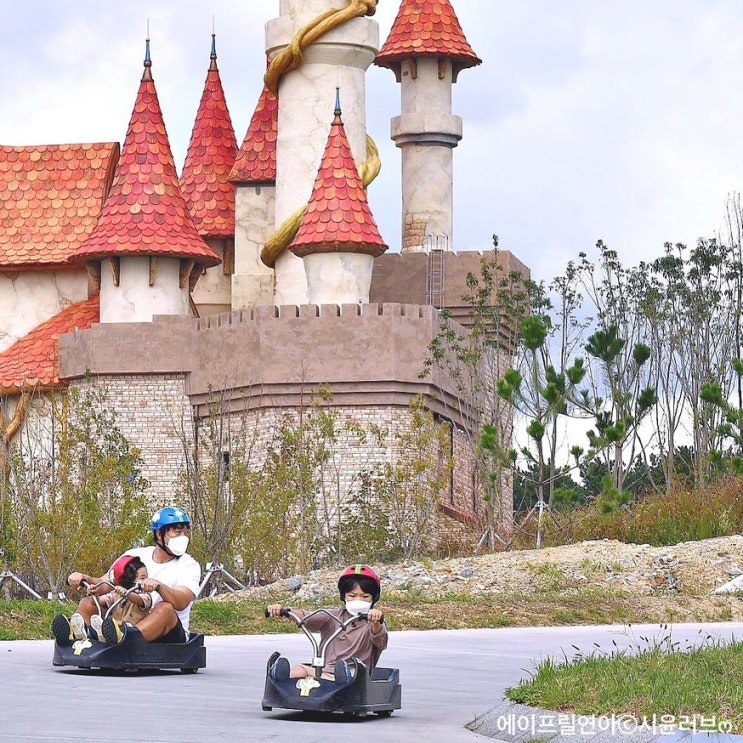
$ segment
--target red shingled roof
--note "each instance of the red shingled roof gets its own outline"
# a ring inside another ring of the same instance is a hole
[[[255,183],[274,184],[276,177],[276,147],[278,132],[278,96],[264,88],[259,99],[257,106],[229,177],[231,181],[242,183]]]
[[[450,0],[403,0],[402,4],[387,40],[375,60],[376,65],[389,68],[398,73],[402,60],[418,57],[443,57],[452,60],[456,76],[459,70],[480,64],[482,60],[477,57],[468,42],[463,32]]]
[[[18,341],[0,355],[0,395],[16,394],[23,390],[35,387],[50,388],[60,387],[66,384],[59,379],[59,336],[71,332],[76,328],[86,330],[99,321],[99,294],[88,300],[69,306]]]
[[[144,72],[111,190],[105,202],[101,216],[92,234],[75,254],[75,259],[94,260],[109,256],[142,255],[189,258],[204,266],[217,265],[221,260],[199,236],[181,191],[154,83],[151,75],[148,45]]]
[[[309,254],[335,252],[362,253],[379,256],[388,248],[382,239],[368,204],[365,190],[352,155],[341,117],[340,104],[336,103],[335,118],[331,127],[326,147],[303,222],[290,248],[295,255],[302,257]]]
[[[237,154],[237,144],[218,69],[214,35],[212,35],[211,61],[180,180],[181,189],[197,230],[202,237],[233,237],[235,230],[235,185],[228,180]]]
[[[0,146],[0,268],[16,268],[42,266],[64,265],[93,230],[110,187],[119,153],[119,143],[96,143],[92,144],[68,144],[18,147]]]

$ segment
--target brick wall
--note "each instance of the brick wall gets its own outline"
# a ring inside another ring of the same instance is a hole
[[[91,386],[103,388],[106,392],[109,403],[116,412],[117,423],[121,432],[131,444],[139,449],[143,463],[143,475],[150,483],[149,495],[154,506],[172,504],[176,486],[185,466],[183,436],[193,438],[193,423],[190,403],[184,391],[185,380],[183,375],[149,375],[140,374],[127,376],[89,376],[75,380],[74,385],[83,392]]]

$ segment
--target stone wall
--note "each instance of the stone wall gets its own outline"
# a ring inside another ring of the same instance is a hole
[[[158,317],[152,323],[102,324],[60,338],[61,375],[79,385],[89,376],[114,387],[116,402],[133,441],[147,458],[147,473],[158,499],[172,491],[172,479],[182,467],[182,450],[172,421],[204,420],[215,398],[222,396],[225,413],[236,417],[248,413],[262,420],[260,438],[266,441],[280,416],[309,405],[311,392],[323,384],[333,397],[319,403],[363,423],[379,423],[393,428],[409,414],[409,402],[421,394],[430,410],[454,431],[471,431],[477,429],[476,413],[456,383],[440,370],[421,376],[429,345],[441,329],[439,314],[435,307],[392,303],[361,305],[319,305],[258,307],[201,319]],[[452,487],[454,493],[450,515],[466,520],[481,492],[473,489],[468,456],[460,447]],[[339,447],[337,458],[345,467],[336,490],[346,492],[368,452],[349,441]]]
[[[88,275],[84,270],[36,271],[18,271],[12,272],[5,270],[0,275],[0,352],[4,351],[44,322],[70,305],[86,300],[89,295]]]
[[[139,449],[143,463],[143,475],[150,483],[149,495],[154,506],[173,504],[176,486],[185,467],[183,437],[191,441],[193,437],[193,421],[190,402],[184,391],[185,375],[138,374],[125,376],[108,375],[88,376],[75,380],[74,385],[83,392],[92,386],[104,389],[111,407],[115,410],[117,423],[121,432],[131,444]]]
[[[308,396],[306,407],[263,410],[244,410],[227,414],[223,451],[230,451],[231,457],[236,456],[236,447],[248,452],[246,463],[250,469],[261,470],[270,449],[279,450],[281,428],[295,433],[300,422],[310,429],[315,429],[310,420],[317,422],[321,415],[333,420],[333,434],[325,443],[332,443],[329,456],[323,467],[320,485],[316,495],[320,533],[331,533],[338,528],[340,517],[355,508],[363,484],[382,485],[386,464],[405,468],[401,438],[413,429],[413,412],[410,407],[386,406],[316,406]],[[463,511],[454,513],[448,506],[452,499],[463,500],[460,494],[452,495],[452,477],[439,495],[441,509],[434,509],[432,522],[426,532],[426,546],[467,542],[471,546],[480,534],[476,519],[468,519]],[[446,458],[433,440],[423,455],[444,466]],[[433,425],[446,431],[447,437],[451,428],[448,423],[439,419]],[[197,421],[200,438],[207,434],[206,420]],[[214,411],[220,411],[218,403],[210,407]],[[461,518],[459,524],[451,515]],[[203,437],[201,451],[205,451]]]

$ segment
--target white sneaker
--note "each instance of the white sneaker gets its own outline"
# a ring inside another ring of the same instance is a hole
[[[91,618],[91,626],[95,632],[99,641],[101,642],[105,642],[105,637],[102,630],[103,619],[99,614],[94,614]]]
[[[70,621],[70,625],[73,636],[76,640],[82,640],[87,639],[86,625],[83,617],[78,611],[72,614]]]

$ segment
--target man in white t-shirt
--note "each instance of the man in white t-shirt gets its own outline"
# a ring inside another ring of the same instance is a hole
[[[141,587],[144,592],[157,592],[163,599],[156,603],[148,614],[137,623],[136,629],[150,642],[185,642],[188,638],[191,608],[199,589],[201,570],[199,563],[187,553],[191,524],[189,515],[180,508],[166,507],[153,514],[151,526],[156,546],[129,549],[125,554],[139,557],[145,564],[148,574]],[[119,623],[112,617],[106,617],[102,626],[102,632],[108,644],[115,644],[122,641],[130,627]],[[75,571],[68,578],[69,585],[78,589],[83,581],[92,586],[108,578],[94,578]]]

